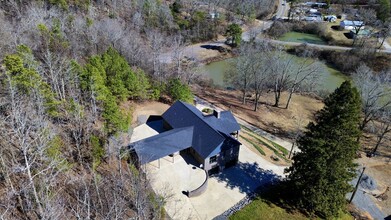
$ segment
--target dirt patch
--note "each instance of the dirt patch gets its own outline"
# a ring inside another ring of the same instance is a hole
[[[231,91],[200,88],[194,88],[195,94],[201,98],[223,109],[226,109],[232,111],[236,117],[240,118],[264,130],[281,137],[289,137],[290,135],[297,127],[304,128],[309,122],[314,120],[314,114],[325,105],[319,100],[303,95],[294,95],[291,104],[288,109],[284,109],[287,97],[287,93],[283,93],[281,99],[281,107],[273,107],[274,97],[274,93],[266,93],[261,98],[261,103],[257,112],[253,111],[254,106],[251,100],[243,105],[241,102],[241,94],[237,91]]]
[[[153,101],[146,101],[144,102],[132,102],[131,105],[134,110],[133,109],[132,121],[132,125],[136,125],[137,123],[138,118],[141,116],[160,115],[162,115],[170,106],[170,105],[159,102]]]
[[[386,191],[387,187],[391,187],[391,158],[378,156],[369,158],[365,156],[365,153],[361,153],[361,158],[357,159],[357,163],[367,167],[365,173],[375,179],[377,187],[376,189],[367,192],[371,194],[374,201],[378,206],[387,216],[391,214],[391,193],[389,190],[386,194],[389,199],[383,200],[379,200],[377,197]]]

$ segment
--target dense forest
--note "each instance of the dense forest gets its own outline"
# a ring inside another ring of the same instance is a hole
[[[174,61],[181,47],[191,43],[212,39],[225,32],[226,26],[235,21],[250,19],[268,14],[274,6],[274,0],[257,1],[247,0],[245,5],[236,1],[200,1],[118,0],[114,1],[96,0],[3,0],[0,4],[0,57],[1,63],[0,84],[0,219],[120,219],[132,217],[139,219],[159,219],[164,217],[163,205],[167,196],[163,192],[158,195],[152,192],[143,173],[127,163],[126,144],[121,138],[130,134],[131,109],[122,106],[125,101],[155,100],[164,97],[169,100],[192,101],[192,95],[187,84],[192,81],[193,74],[185,68],[161,62],[163,52],[172,51]],[[210,20],[209,12],[221,13],[217,19]]]

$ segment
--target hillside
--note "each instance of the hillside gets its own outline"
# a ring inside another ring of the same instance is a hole
[[[0,3],[0,58],[1,62],[0,81],[0,217],[6,219],[112,219],[117,218],[160,219],[165,217],[163,208],[165,197],[152,191],[144,174],[129,163],[125,149],[131,130],[133,103],[163,98],[167,101],[178,99],[185,100],[191,99],[190,89],[179,80],[191,81],[193,74],[186,69],[161,63],[159,56],[168,50],[176,63],[181,63],[180,49],[183,45],[212,39],[223,32],[228,24],[246,18],[267,15],[273,6],[272,0],[257,1],[249,0],[244,8],[234,0],[224,4],[218,1],[138,1],[124,0],[120,1],[54,0],[7,0]],[[215,18],[210,18],[212,12],[220,14]],[[235,10],[238,14],[230,13]]]

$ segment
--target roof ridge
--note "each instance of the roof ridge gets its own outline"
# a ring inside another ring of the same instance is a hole
[[[216,132],[220,137],[225,138],[218,130],[213,127],[202,118],[198,115],[197,114],[194,114],[194,113],[191,109],[187,108],[189,107],[185,105],[187,104],[181,101],[179,101],[179,102],[192,112],[192,113],[198,117],[198,118],[202,120],[204,124],[205,124]],[[196,108],[195,105],[194,107]],[[197,110],[199,111],[198,108]]]

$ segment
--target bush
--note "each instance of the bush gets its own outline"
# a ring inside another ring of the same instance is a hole
[[[90,140],[91,145],[92,149],[93,167],[94,171],[101,162],[102,159],[105,154],[105,152],[102,142],[101,144],[102,140],[100,138],[94,135],[91,135]]]
[[[167,91],[169,96],[171,96],[174,101],[177,101],[178,100],[190,103],[193,101],[193,94],[192,94],[190,89],[187,85],[182,83],[179,79],[175,78],[176,79],[173,79],[168,82]]]
[[[212,114],[213,112],[213,110],[209,108],[206,108],[202,109],[202,112],[208,114]]]
[[[291,31],[291,27],[292,28],[290,23],[286,23],[279,21],[275,21],[269,30],[268,33],[271,37],[278,38],[287,33]]]

